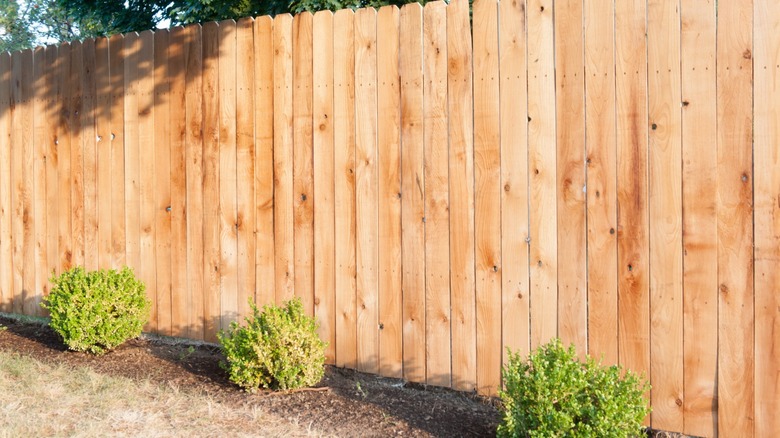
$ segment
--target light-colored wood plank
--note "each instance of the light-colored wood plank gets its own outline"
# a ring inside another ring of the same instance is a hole
[[[255,116],[253,91],[254,87],[254,19],[246,18],[237,22],[237,63],[236,88],[237,92],[236,115],[237,145],[236,155],[237,201],[237,218],[236,223],[238,236],[238,289],[237,300],[239,317],[243,318],[251,314],[249,302],[254,300],[256,286],[255,273],[255,240],[256,230],[254,201],[255,203],[255,159],[254,122]]]
[[[684,0],[681,4],[681,13],[682,152],[683,250],[683,270],[684,394],[683,402],[684,418],[684,433],[697,436],[715,436],[717,424],[717,403],[716,399],[717,365],[717,296],[718,285],[716,196],[717,192],[717,148],[711,147],[717,142],[716,79],[715,56],[716,49],[715,8],[709,0]]]
[[[125,230],[125,248],[127,265],[133,269],[136,277],[140,277],[140,249],[139,245],[140,233],[140,209],[139,186],[140,171],[139,164],[139,118],[138,109],[139,101],[138,90],[139,66],[137,62],[124,62],[124,69],[124,166]],[[137,33],[131,33],[124,36],[124,53],[139,53],[141,42]]]
[[[24,208],[23,199],[23,155],[22,151],[23,135],[24,111],[24,104],[22,92],[23,68],[23,52],[16,51],[11,55],[11,63],[12,68],[11,77],[11,97],[12,117],[11,126],[18,128],[11,131],[10,146],[11,180],[11,212],[12,264],[13,268],[12,275],[11,312],[20,314],[24,313],[23,302],[23,292],[24,288],[23,273],[24,266],[23,253],[23,238],[24,234],[23,221]]]
[[[169,125],[168,170],[169,193],[167,199],[163,196],[158,198],[158,214],[162,215],[164,227],[170,227],[170,236],[169,251],[168,266],[158,267],[158,280],[170,281],[171,331],[172,336],[182,336],[187,334],[190,321],[191,304],[187,282],[188,271],[187,264],[187,215],[185,155],[187,135],[186,98],[186,72],[187,60],[186,55],[189,35],[183,27],[170,28],[167,63],[162,70],[166,72],[169,85],[168,96]],[[166,176],[162,169],[158,169],[158,174],[165,181]],[[161,275],[161,269],[169,269],[168,273]],[[165,105],[161,105],[161,111],[165,111]]]
[[[356,213],[357,317],[357,366],[360,371],[374,373],[379,372],[378,317],[378,288],[377,199],[377,104],[376,11],[371,8],[359,9],[355,14],[355,106],[361,110],[356,110]]]
[[[683,289],[682,234],[682,151],[681,139],[680,24],[679,6],[662,1],[649,1],[648,6],[648,117],[651,124],[648,148],[649,186],[651,335],[651,375],[653,382],[651,397],[653,427],[665,430],[683,430]]]
[[[47,127],[44,152],[46,188],[46,198],[44,204],[47,227],[47,231],[45,236],[46,254],[45,270],[42,275],[47,287],[46,293],[51,290],[50,277],[56,272],[59,258],[58,251],[58,197],[59,193],[58,182],[58,155],[57,144],[59,113],[62,109],[60,83],[60,76],[58,60],[58,46],[49,44],[46,49],[45,64],[47,89],[46,100],[47,107],[44,112],[47,119]],[[3,253],[0,249],[0,261]],[[47,315],[46,310],[42,314]]]
[[[32,50],[27,50],[21,53],[21,79],[20,90],[21,104],[18,109],[20,114],[20,124],[14,126],[21,130],[21,142],[14,146],[16,150],[21,151],[21,168],[20,166],[21,180],[19,185],[20,195],[20,215],[22,232],[14,238],[21,238],[21,255],[19,268],[22,272],[21,294],[15,298],[20,300],[23,314],[32,316],[36,314],[35,303],[36,288],[35,275],[35,236],[34,185],[35,181],[34,166],[35,145],[34,130],[34,104],[33,61],[34,55]],[[15,300],[14,307],[18,306]]]
[[[336,355],[336,365],[355,368],[357,364],[356,238],[355,135],[355,45],[354,14],[352,10],[346,9],[334,13],[334,35],[333,40],[334,50],[334,120],[333,124],[334,136],[334,164],[335,214],[334,223],[336,271],[335,275]]]
[[[97,182],[96,123],[96,81],[95,72],[96,64],[94,39],[87,39],[82,42],[82,59],[83,63],[81,72],[82,90],[81,108],[80,112],[81,120],[81,149],[83,165],[83,176],[81,180],[81,192],[83,196],[83,246],[78,253],[83,259],[84,267],[88,270],[96,270],[98,265]],[[80,233],[82,225],[77,221]]]
[[[618,351],[617,252],[616,139],[614,49],[614,0],[586,0],[584,5],[585,35],[585,82],[587,197],[588,319],[588,353],[593,357],[602,359],[605,364],[618,364]]]
[[[529,234],[528,151],[527,98],[526,22],[525,11],[520,2],[499,2],[500,81],[501,153],[501,229],[503,266],[502,271],[502,364],[508,362],[507,349],[524,356],[528,354],[530,346],[530,324],[529,247],[527,241]]]
[[[125,71],[125,64],[124,59],[126,55],[123,35],[115,35],[110,38],[109,43],[110,97],[110,131],[109,138],[111,150],[110,154],[111,228],[111,246],[112,253],[111,268],[120,269],[126,265],[125,216],[125,176],[124,127],[125,105],[124,101],[125,85],[124,77]]]
[[[404,5],[400,12],[400,33],[399,68],[401,96],[402,180],[402,258],[403,274],[402,278],[403,302],[403,357],[404,379],[424,383],[426,374],[425,291],[425,226],[423,220],[425,216],[424,174],[423,77],[423,9],[418,2]]]
[[[258,306],[274,303],[275,278],[274,269],[274,187],[273,175],[274,123],[273,101],[274,97],[273,56],[273,20],[267,16],[254,19],[254,52],[255,72],[254,83],[255,113],[254,119],[255,127],[255,187],[256,253],[255,257],[256,269],[256,287],[255,301]]]
[[[738,2],[719,2],[717,9],[717,164],[718,270],[719,294],[718,317],[718,433],[722,436],[753,436],[755,431],[754,392],[754,329],[753,200],[753,95],[752,91],[753,65],[753,0]]]
[[[447,9],[448,102],[449,122],[449,148],[450,270],[452,358],[452,387],[459,390],[472,391],[476,384],[476,323],[474,302],[475,298],[474,199],[473,101],[472,96],[472,52],[469,4],[466,0],[451,1]],[[524,111],[525,104],[522,98]]]
[[[755,0],[754,7],[755,28],[754,59],[754,96],[755,138],[754,147],[755,201],[755,368],[755,436],[770,436],[780,432],[780,368],[780,278],[776,268],[780,265],[780,129],[778,125],[780,110],[776,103],[780,98],[780,36],[777,31],[780,27],[780,3],[763,0]]]
[[[219,88],[219,25],[215,23],[205,23],[202,28],[202,87],[203,175],[203,249],[204,273],[203,282],[204,304],[204,339],[211,342],[216,341],[216,334],[220,327],[221,306],[220,301],[220,194],[219,190],[220,174]]]
[[[390,377],[401,378],[403,374],[402,340],[402,294],[401,187],[400,102],[400,92],[398,64],[399,44],[399,9],[395,6],[385,6],[378,11],[377,20],[377,47],[377,94],[378,116],[377,136],[378,188],[378,227],[379,269],[378,273],[379,287],[379,337],[380,375]]]
[[[46,47],[36,47],[33,52],[32,93],[30,104],[33,112],[33,134],[34,138],[33,149],[33,175],[37,176],[33,180],[32,197],[34,228],[34,280],[31,309],[34,315],[43,316],[42,309],[39,305],[43,296],[48,294],[47,270],[47,245],[46,238],[48,229],[47,224],[46,205],[47,201],[46,182],[46,150],[49,140],[49,132],[48,117],[45,110],[49,107],[48,96],[50,85],[47,79],[46,56]]]
[[[475,256],[476,290],[477,352],[477,392],[494,395],[500,386],[501,358],[501,293],[502,279],[501,238],[501,165],[499,101],[498,3],[493,0],[480,0],[474,7],[474,117],[475,183]]]
[[[139,229],[139,247],[140,263],[138,276],[146,285],[147,296],[151,302],[151,315],[146,329],[157,332],[160,302],[158,298],[155,237],[156,229],[156,211],[155,196],[157,192],[155,166],[155,151],[156,147],[155,134],[155,79],[154,75],[155,67],[154,32],[144,31],[139,34],[140,48],[138,54],[137,80],[138,84],[136,91],[138,106],[138,175]]]
[[[237,72],[236,63],[237,51],[236,36],[236,23],[232,19],[219,22],[219,177],[218,182],[219,190],[220,238],[220,298],[221,302],[220,329],[227,329],[230,323],[238,318],[237,268],[237,188],[236,184],[237,148],[236,108],[237,104],[236,76]]]
[[[531,209],[529,218],[530,240],[530,277],[531,349],[536,348],[557,336],[557,310],[558,306],[557,271],[557,223],[550,218],[557,217],[556,182],[556,138],[555,109],[551,102],[555,102],[553,5],[551,0],[529,0],[527,4],[527,41],[528,59],[533,61],[528,63],[528,152],[529,192]]]
[[[557,185],[558,303],[558,335],[565,344],[574,344],[580,357],[584,358],[587,351],[587,292],[585,160],[585,142],[583,31],[583,0],[569,0],[554,2],[555,28],[556,101]]]
[[[72,102],[71,95],[72,90],[71,83],[71,46],[68,42],[60,46],[58,51],[59,75],[59,85],[61,92],[62,107],[58,119],[57,147],[58,155],[58,185],[59,189],[58,200],[58,209],[62,212],[71,212],[70,144]],[[72,259],[71,214],[61,214],[58,218],[57,230],[59,251],[58,272],[61,273],[71,268]]]
[[[294,298],[294,282],[295,276],[294,265],[293,174],[293,89],[291,85],[293,77],[292,53],[293,49],[292,32],[292,16],[284,14],[275,16],[273,30],[274,68],[274,151],[274,223],[276,303],[280,304]]]
[[[188,337],[196,339],[204,339],[205,319],[204,306],[206,291],[204,287],[204,211],[205,207],[204,200],[203,107],[203,89],[202,72],[203,68],[202,47],[202,34],[200,25],[191,25],[186,28],[186,47],[183,53],[186,83],[185,88],[186,125],[185,142],[187,257],[187,303],[186,308],[188,323],[186,332]]]
[[[615,19],[615,34],[617,133],[618,267],[618,327],[619,361],[622,366],[649,377],[649,283],[648,250],[647,129],[647,68],[645,31],[645,1],[616,2]]]
[[[95,70],[96,90],[95,122],[96,138],[97,166],[96,193],[97,216],[98,268],[103,269],[111,269],[112,257],[112,246],[111,235],[112,229],[111,194],[111,91],[109,40],[105,38],[98,38],[95,44],[95,52],[96,66]]]
[[[294,284],[295,296],[300,298],[307,314],[313,315],[314,309],[313,297],[314,279],[314,217],[313,166],[312,87],[313,83],[312,58],[312,32],[313,18],[310,13],[305,12],[293,18],[293,33],[292,37],[293,49],[293,176],[294,256],[295,271]]]
[[[319,323],[319,334],[321,339],[327,343],[325,352],[327,363],[335,364],[336,341],[335,318],[335,198],[333,108],[334,90],[334,53],[333,13],[329,11],[321,11],[314,15],[313,30],[313,128],[314,216],[314,314]]]
[[[423,66],[424,176],[425,215],[423,219],[425,224],[426,308],[426,382],[433,385],[451,386],[451,337],[449,241],[449,159],[447,137],[448,122],[447,103],[447,49],[446,4],[442,2],[432,2],[425,5],[423,21]]]
[[[154,249],[156,276],[155,286],[157,299],[157,333],[172,336],[172,285],[171,270],[172,266],[171,253],[172,242],[171,223],[171,181],[172,177],[171,158],[175,140],[171,138],[179,134],[180,127],[174,124],[171,115],[179,103],[171,92],[172,84],[183,78],[177,78],[172,67],[181,65],[180,59],[175,59],[169,64],[168,52],[171,45],[171,34],[166,28],[155,31],[154,40],[154,69],[152,73],[154,80],[153,98],[154,102],[154,150],[153,159],[154,173],[143,179],[151,179],[154,186],[152,203],[154,228]],[[142,167],[145,160],[142,156]]]
[[[11,157],[12,116],[13,104],[11,100],[12,74],[11,57],[8,52],[2,52],[0,56],[0,312],[12,312],[13,290],[13,275],[12,214]]]

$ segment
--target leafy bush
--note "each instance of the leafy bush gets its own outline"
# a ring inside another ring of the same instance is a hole
[[[584,363],[579,360],[573,346],[566,349],[558,339],[535,350],[525,362],[518,354],[509,353],[509,361],[503,372],[505,390],[499,393],[504,403],[504,419],[498,430],[498,436],[505,437],[619,437],[640,436],[642,429],[642,421],[650,411],[642,394],[649,389],[648,383],[629,371],[624,371],[618,366],[602,366],[589,357]]]
[[[50,293],[41,304],[51,315],[50,327],[60,335],[67,346],[72,350],[101,354],[139,335],[149,315],[149,303],[146,297],[144,284],[136,279],[131,269],[125,267],[121,271],[105,270],[86,272],[83,267],[77,267],[52,278],[53,287]]]
[[[251,392],[261,388],[280,390],[293,389],[316,384],[324,374],[325,344],[317,334],[318,324],[314,319],[305,315],[300,300],[296,298],[286,303],[284,307],[272,305],[265,306],[261,313],[254,303],[250,302],[253,315],[245,319],[246,326],[242,327],[236,322],[232,323],[228,332],[219,332],[218,337],[227,360],[222,366],[228,373],[231,381]]]

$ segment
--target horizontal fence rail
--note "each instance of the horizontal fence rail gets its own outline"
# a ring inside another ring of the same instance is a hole
[[[780,433],[780,129],[780,4],[774,0],[714,2],[707,0],[524,0],[456,0],[394,7],[242,19],[92,39],[0,55],[0,311],[43,316],[39,303],[50,287],[50,277],[78,264],[90,269],[130,266],[145,283],[153,307],[147,331],[214,342],[217,331],[249,314],[249,299],[261,305],[300,297],[308,314],[318,317],[330,364],[421,382],[495,395],[508,349],[524,354],[556,336],[609,364],[618,363],[651,378],[652,427],[705,436],[772,436]]]

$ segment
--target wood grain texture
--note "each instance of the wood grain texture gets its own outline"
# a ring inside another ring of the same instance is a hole
[[[557,292],[557,222],[550,219],[557,216],[556,183],[556,161],[555,108],[550,103],[555,101],[553,5],[550,0],[529,0],[526,9],[527,13],[528,59],[535,61],[528,64],[528,163],[530,204],[534,206],[530,211],[529,219],[530,241],[530,277],[531,349],[536,348],[557,336]]]
[[[11,309],[12,313],[20,313],[24,312],[23,303],[23,268],[24,264],[23,255],[23,215],[24,211],[23,200],[23,178],[22,129],[13,129],[10,136],[10,187],[11,213],[12,279],[12,289],[10,297]],[[11,57],[11,88],[10,92],[11,112],[11,127],[22,127],[24,115],[22,91],[21,87],[23,74],[22,52],[14,52]]]
[[[83,173],[80,190],[83,197],[83,246],[78,253],[82,258],[85,269],[95,271],[98,267],[97,178],[96,128],[96,76],[95,39],[87,39],[82,42],[82,68],[80,77],[82,82],[82,92],[81,109],[79,113],[81,122],[81,149],[83,165]],[[79,231],[81,226],[79,222]]]
[[[584,359],[587,349],[587,319],[587,258],[585,150],[585,122],[583,36],[582,28],[583,18],[583,0],[569,0],[554,2],[555,25],[556,93],[557,192],[558,300],[558,335],[565,344],[574,344],[580,357]]]
[[[46,47],[36,47],[33,52],[32,93],[30,104],[33,112],[33,135],[34,139],[33,152],[33,175],[37,175],[33,182],[32,195],[34,230],[34,276],[32,303],[33,314],[39,316],[43,315],[40,303],[44,295],[48,293],[48,283],[46,277],[48,271],[46,246],[47,226],[46,204],[47,200],[46,187],[46,165],[45,160],[49,134],[48,117],[44,114],[48,104],[49,85],[46,76]]]
[[[780,5],[772,1],[754,0],[754,95],[755,139],[754,143],[755,205],[755,369],[755,436],[769,436],[780,433],[780,391],[780,335],[780,275],[776,272],[780,259],[780,146],[780,109],[776,104],[780,96],[780,37],[776,31],[780,26]]]
[[[238,268],[237,296],[238,314],[240,319],[251,315],[250,299],[253,303],[256,289],[256,239],[255,200],[255,133],[254,86],[255,82],[254,41],[254,19],[247,18],[237,21],[237,35],[236,122],[237,137],[236,168],[237,217],[236,221],[238,244],[237,248]]]
[[[220,328],[227,329],[231,322],[238,320],[238,280],[237,191],[237,125],[236,121],[237,107],[237,37],[236,22],[232,20],[224,20],[219,23],[219,76],[218,80],[219,102],[218,128],[219,132],[219,210],[220,224],[219,228],[220,250],[219,275],[220,283]]]
[[[139,170],[139,119],[138,108],[139,102],[138,93],[139,63],[137,58],[130,62],[124,62],[124,166],[125,230],[125,245],[127,265],[132,269],[137,277],[140,275],[140,251],[139,247],[140,229]],[[141,42],[137,33],[129,33],[124,38],[124,53],[140,53]],[[60,210],[71,208],[70,198],[67,205],[60,204]],[[70,169],[62,168],[65,173],[70,174]],[[59,162],[64,162],[64,157]],[[65,240],[68,245],[69,240]]]
[[[205,317],[204,310],[206,291],[204,284],[204,211],[203,114],[203,87],[202,28],[198,24],[186,28],[186,46],[183,52],[183,64],[185,71],[185,109],[186,115],[185,152],[186,190],[187,266],[187,277],[186,336],[195,339],[204,339]]]
[[[335,300],[336,362],[338,366],[357,368],[357,310],[356,281],[356,254],[355,141],[355,45],[354,13],[347,8],[334,14],[334,90],[333,126],[334,134],[334,162],[335,216],[334,221],[335,233],[335,261],[336,265],[335,284],[337,292]]]
[[[96,140],[96,169],[97,243],[98,268],[103,269],[110,269],[113,257],[111,234],[112,228],[111,195],[111,104],[109,42],[108,38],[98,38],[95,44],[95,52],[96,66],[95,70],[96,88],[95,122]]]
[[[220,327],[221,309],[220,290],[220,194],[219,190],[220,172],[220,164],[219,95],[219,25],[215,23],[207,23],[202,26],[202,92],[203,172],[203,270],[204,314],[204,340],[212,342],[216,340],[216,334]]]
[[[71,44],[63,44],[58,48],[59,78],[59,87],[61,91],[61,98],[62,106],[57,118],[58,122],[57,148],[58,152],[58,185],[59,189],[58,202],[59,211],[71,211],[70,168],[70,149],[71,139],[70,135],[71,127],[70,123],[71,99]],[[59,253],[58,271],[63,272],[71,267],[72,255],[71,214],[61,214],[58,219],[57,229]]]
[[[293,50],[293,75],[292,79],[293,91],[293,186],[294,244],[294,267],[295,271],[294,284],[295,296],[301,299],[305,312],[312,317],[314,313],[314,222],[313,155],[313,115],[312,110],[313,88],[313,46],[312,36],[313,16],[306,12],[294,17],[292,38]]]
[[[376,11],[372,8],[359,9],[355,14],[355,106],[361,110],[356,111],[355,189],[356,197],[356,257],[357,327],[358,339],[357,350],[358,370],[377,374],[379,370],[378,303],[378,294],[377,189],[377,88]]]
[[[274,146],[274,113],[273,101],[274,97],[273,20],[269,17],[258,17],[254,23],[254,57],[255,67],[254,87],[255,109],[255,188],[256,252],[255,258],[256,268],[256,289],[255,300],[258,306],[274,303],[275,278],[274,269],[274,185],[273,174],[274,164],[273,160]]]
[[[753,1],[719,3],[717,13],[717,152],[718,172],[717,176],[718,260],[719,303],[718,308],[718,433],[723,436],[753,436],[755,431],[754,324],[753,199],[753,100],[751,90],[753,74]]]
[[[293,211],[293,122],[293,93],[292,80],[293,76],[292,45],[292,17],[287,14],[275,16],[273,30],[274,66],[274,151],[274,224],[276,303],[280,304],[294,297],[294,281],[295,277],[293,251],[294,232]]]
[[[111,233],[111,249],[112,255],[111,268],[118,269],[126,265],[125,208],[125,137],[124,132],[125,104],[125,56],[126,58],[124,36],[120,35],[111,36],[109,41],[110,99],[110,130],[109,137],[110,151]],[[62,167],[63,159],[58,157],[58,166],[61,174],[63,172]],[[61,89],[60,94],[65,92]],[[59,60],[63,60],[60,55]]]
[[[427,383],[440,386],[451,386],[451,344],[449,256],[449,179],[447,130],[448,126],[447,99],[447,53],[446,4],[442,2],[431,2],[425,6],[423,24],[424,61],[423,65],[424,85],[423,91],[424,115],[425,233],[426,299],[426,335]]]
[[[151,157],[154,161],[154,173],[142,178],[151,180],[154,229],[154,251],[156,270],[157,320],[157,329],[159,333],[172,336],[173,315],[172,270],[171,183],[172,177],[171,160],[173,148],[178,147],[180,131],[180,121],[173,120],[181,105],[172,94],[173,82],[182,80],[179,76],[182,71],[180,62],[169,62],[169,51],[173,51],[174,44],[170,33],[167,29],[156,31],[154,35],[154,69],[151,73],[154,78],[154,153]]]
[[[645,34],[638,29],[645,29],[645,3],[636,1],[616,2],[615,27],[617,155],[618,243],[618,337],[619,361],[621,365],[636,372],[649,376],[649,261],[648,247],[649,241],[648,218],[647,109],[647,69]]]
[[[402,7],[400,11],[400,32],[399,67],[401,100],[402,182],[402,243],[403,355],[404,379],[424,383],[426,374],[425,350],[426,346],[425,253],[425,231],[423,219],[425,215],[424,173],[423,78],[423,7],[416,2]]]
[[[15,104],[12,100],[12,72],[11,57],[8,52],[2,52],[0,56],[0,312],[11,312],[13,307],[13,279],[12,204],[11,152],[12,148],[12,111]],[[61,123],[60,118],[55,118],[56,123]]]
[[[319,323],[319,336],[328,344],[325,351],[327,363],[334,364],[336,353],[335,302],[337,292],[335,286],[335,201],[333,107],[334,91],[334,52],[333,12],[321,11],[314,15],[313,30],[313,174],[314,182],[314,314]]]
[[[717,216],[717,149],[711,146],[717,142],[716,70],[715,65],[716,46],[715,11],[712,2],[697,0],[681,2],[681,28],[682,134],[682,165],[683,272],[684,389],[684,433],[699,436],[715,436],[717,428],[717,402],[716,395],[717,373],[717,344],[718,307]]]
[[[476,340],[474,248],[474,175],[472,49],[470,30],[469,3],[464,0],[454,0],[447,6],[447,36],[449,144],[450,276],[452,354],[452,385],[455,389],[470,391],[476,387]]]
[[[47,229],[45,238],[46,252],[46,267],[43,274],[47,284],[47,291],[51,291],[51,283],[47,281],[57,270],[59,258],[58,237],[58,226],[59,206],[58,197],[59,193],[58,180],[58,136],[59,110],[62,108],[58,51],[57,45],[49,45],[46,49],[45,63],[47,87],[46,99],[47,107],[44,113],[48,120],[48,126],[45,141],[44,154],[46,182],[46,189],[45,210]],[[0,250],[0,261],[2,258],[2,250]],[[43,315],[49,315],[44,310]],[[109,254],[111,250],[109,241]]]
[[[378,113],[377,142],[378,182],[378,227],[379,335],[380,375],[398,378],[403,376],[402,331],[402,301],[401,180],[400,91],[398,63],[400,10],[395,6],[385,6],[380,9],[377,16],[377,42],[377,99]]]
[[[585,80],[587,205],[588,309],[588,353],[594,357],[601,357],[606,364],[618,364],[618,332],[617,255],[616,133],[614,50],[614,0],[587,0],[584,5],[585,25]]]
[[[21,69],[24,73],[21,78],[20,90],[21,104],[19,110],[22,122],[17,126],[21,131],[21,142],[14,146],[17,151],[21,152],[20,183],[18,187],[20,196],[20,203],[21,233],[14,237],[21,240],[20,264],[19,269],[22,275],[21,294],[16,296],[14,305],[16,309],[18,300],[23,313],[29,315],[36,315],[35,248],[35,223],[34,186],[36,178],[34,171],[35,142],[34,129],[35,124],[34,103],[35,94],[33,79],[33,61],[34,55],[32,50],[22,51],[21,62]]]

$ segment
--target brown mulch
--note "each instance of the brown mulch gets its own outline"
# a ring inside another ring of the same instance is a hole
[[[88,354],[67,351],[57,335],[49,328],[36,323],[22,322],[0,316],[0,325],[8,328],[0,332],[0,350],[14,351],[46,362],[88,367],[100,373],[135,379],[143,379],[197,393],[206,394],[229,406],[244,406],[250,404],[260,409],[288,419],[319,434],[339,436],[397,436],[430,437],[494,436],[501,417],[496,400],[442,388],[409,383],[330,366],[326,367],[325,378],[316,386],[328,389],[281,394],[269,392],[248,394],[229,382],[219,364],[223,357],[217,347],[170,342],[165,339],[149,338],[131,340],[110,353],[98,357]],[[654,432],[651,436],[669,437],[680,435]]]

